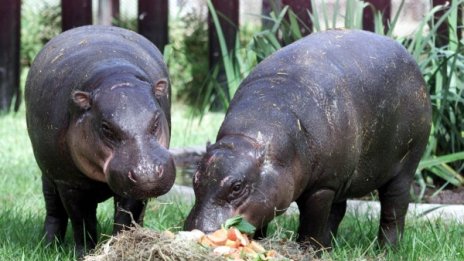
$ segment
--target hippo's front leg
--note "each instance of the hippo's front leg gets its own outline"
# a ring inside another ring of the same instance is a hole
[[[146,206],[148,200],[137,200],[123,197],[116,195],[114,197],[114,209],[115,207],[114,220],[113,235],[118,233],[126,227],[131,226],[133,221],[137,222],[139,225],[143,225],[143,219]]]
[[[43,193],[45,201],[46,212],[46,216],[44,224],[45,236],[45,240],[46,244],[51,244],[56,240],[61,243],[64,239],[68,222],[68,215],[61,201],[61,199],[57,189],[53,181],[47,177],[43,175],[42,177]]]
[[[255,233],[253,237],[253,239],[258,240],[266,238],[267,234],[267,231],[268,225],[265,225],[260,228],[256,229]]]
[[[91,190],[82,190],[69,187],[65,185],[57,185],[63,205],[67,212],[71,221],[73,230],[73,235],[76,246],[76,254],[79,258],[84,255],[86,251],[95,247],[97,240],[97,225],[96,212],[98,203],[95,199],[95,193]]]
[[[331,245],[331,241],[330,228],[328,224],[328,221],[335,193],[333,190],[323,189],[309,195],[304,194],[296,201],[300,212],[300,222],[298,242],[308,242],[316,248],[329,248]]]

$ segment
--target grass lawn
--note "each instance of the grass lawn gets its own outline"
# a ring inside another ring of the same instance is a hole
[[[71,233],[67,234],[66,242],[63,246],[44,248],[41,241],[44,212],[44,204],[41,192],[40,172],[35,162],[27,134],[24,116],[24,108],[19,113],[0,116],[0,260],[70,260],[74,259]],[[398,250],[377,249],[375,239],[377,232],[378,220],[371,220],[365,217],[348,215],[342,222],[333,252],[324,254],[322,259],[335,260],[464,260],[464,226],[456,224],[408,220],[403,240]],[[204,146],[207,140],[214,141],[216,132],[223,118],[223,114],[208,114],[199,126],[197,121],[188,122],[185,107],[175,104],[173,108],[173,126],[171,147],[192,146]],[[190,208],[190,203],[178,201],[166,203],[151,200],[146,213],[145,226],[158,230],[180,230],[184,219]],[[272,223],[271,228],[276,235],[289,238],[294,236],[297,225],[298,216],[281,216]],[[112,203],[111,200],[99,205],[98,214],[102,234],[111,234]]]

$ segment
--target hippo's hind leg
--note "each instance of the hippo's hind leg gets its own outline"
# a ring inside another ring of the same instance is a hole
[[[61,201],[60,196],[56,187],[52,180],[43,175],[42,176],[42,186],[45,202],[46,212],[46,216],[44,224],[45,236],[45,241],[47,245],[55,241],[62,242],[64,239],[68,222],[68,216],[64,207]]]
[[[135,220],[139,225],[143,225],[143,221],[145,209],[146,208],[147,200],[137,200],[128,198],[124,198],[116,195],[114,197],[114,205],[115,209],[114,220],[113,234],[116,234],[124,228],[132,225]]]
[[[409,191],[420,156],[417,156],[412,159],[410,157],[406,157],[402,160],[405,162],[398,172],[396,176],[389,181],[384,185],[378,189],[381,206],[380,224],[378,236],[379,242],[381,246],[387,245],[396,246],[400,237],[402,236],[404,228],[405,220],[410,198]]]
[[[346,212],[347,203],[346,199],[345,201],[334,203],[333,204],[331,208],[331,212],[330,212],[328,224],[332,237],[336,236],[339,225],[341,222]]]

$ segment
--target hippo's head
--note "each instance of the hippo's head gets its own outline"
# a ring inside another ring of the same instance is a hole
[[[173,159],[168,150],[170,139],[170,125],[169,106],[167,107],[159,100],[166,100],[169,93],[169,86],[167,80],[161,78],[153,87],[147,82],[135,77],[129,78],[123,78],[102,85],[91,92],[79,91],[73,91],[71,99],[71,119],[66,141],[74,161],[81,172],[92,179],[107,183],[116,194],[137,199],[159,196],[169,191],[175,181],[175,168]]]
[[[219,228],[227,219],[237,215],[241,215],[258,229],[264,226],[277,215],[283,213],[290,203],[293,195],[293,178],[281,175],[287,172],[285,165],[275,161],[268,147],[245,136],[237,135],[222,139],[215,144],[208,147],[206,154],[202,160],[194,177],[193,182],[196,200],[194,206],[186,220],[185,230],[199,229],[206,232],[210,232]],[[288,184],[279,184],[286,181]]]

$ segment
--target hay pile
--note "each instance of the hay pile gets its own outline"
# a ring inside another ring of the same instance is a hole
[[[214,254],[211,248],[205,247],[200,244],[195,240],[190,240],[184,237],[180,234],[176,235],[170,232],[158,232],[147,228],[137,227],[123,232],[116,236],[112,237],[102,244],[92,253],[84,258],[84,261],[143,260],[200,260],[231,260]],[[258,242],[267,249],[273,249],[279,254],[277,258],[271,260],[313,260],[313,254],[308,251],[303,251],[296,242],[290,241],[285,242],[273,239],[269,239]]]
[[[145,228],[137,227],[123,232],[109,239],[103,244],[98,247],[92,254],[85,257],[83,261],[95,261],[138,260],[198,260],[227,260],[212,254],[209,250],[196,243],[195,241],[187,240],[177,237],[173,237],[171,233],[161,233]]]

